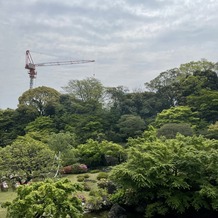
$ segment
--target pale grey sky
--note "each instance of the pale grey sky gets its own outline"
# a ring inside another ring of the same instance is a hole
[[[218,0],[109,0],[23,0],[0,0],[0,109],[16,108],[19,96],[29,88],[29,81],[28,72],[24,69],[25,61],[25,50],[30,49],[35,63],[66,60],[70,58],[74,60],[87,59],[93,59],[97,62],[88,64],[47,67],[37,67],[38,74],[33,87],[44,86],[51,87],[61,92],[63,91],[61,87],[66,86],[69,80],[76,79],[84,79],[94,75],[106,86],[117,86],[122,85],[132,89],[144,88],[144,83],[154,78],[161,72],[191,61],[197,61],[203,58],[213,62],[218,62]]]

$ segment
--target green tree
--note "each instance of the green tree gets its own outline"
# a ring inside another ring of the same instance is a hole
[[[185,136],[192,136],[193,134],[193,130],[190,125],[191,124],[183,123],[167,123],[169,124],[165,124],[158,129],[157,132],[157,136],[159,137],[163,136],[167,138],[175,138],[178,133],[179,133]]]
[[[78,153],[80,157],[80,161],[84,163],[89,167],[96,166],[101,166],[102,164],[102,155],[100,147],[100,143],[91,139],[90,139],[84,144],[79,145],[77,149],[78,149]]]
[[[201,91],[204,89],[212,91],[218,90],[218,77],[215,71],[207,70],[203,71],[196,71],[189,75],[181,77],[178,84],[177,85],[176,100],[177,98],[178,105],[186,105],[187,103],[187,98],[191,95],[197,96],[200,95]]]
[[[141,117],[133,115],[126,114],[128,115],[122,115],[118,122],[117,126],[118,126],[121,137],[125,140],[130,137],[132,137],[137,136],[141,134],[145,128],[145,123],[144,121]]]
[[[145,83],[145,87],[151,91],[156,93],[157,96],[162,104],[162,109],[168,108],[173,106],[177,105],[176,92],[177,94],[177,84],[181,75],[181,71],[177,68],[174,68],[161,73],[154,79],[149,82],[150,83]]]
[[[77,147],[76,138],[75,134],[71,133],[67,132],[69,133],[58,133],[56,134],[54,133],[50,135],[48,140],[48,144],[51,150],[52,150],[57,154],[55,155],[60,155],[61,161],[63,166],[70,165],[71,165],[77,162],[78,160],[77,151],[75,148]]]
[[[19,186],[17,192],[17,197],[11,202],[4,203],[4,207],[7,207],[8,211],[7,217],[26,218],[40,218],[47,217],[54,218],[52,217],[59,218],[73,217],[78,218],[83,217],[83,211],[81,202],[76,195],[76,192],[82,189],[78,185],[72,184],[69,180],[65,179],[64,180],[54,181],[50,180],[46,180],[42,182],[35,182],[30,185],[26,186]]]
[[[147,83],[145,83],[145,87],[151,91],[156,92],[160,91],[163,87],[171,86],[171,85],[177,81],[178,81],[178,78],[181,74],[180,70],[177,68],[173,68],[175,69],[168,70],[161,73],[155,78],[149,82]]]
[[[94,116],[88,115],[84,115],[83,118],[78,126],[79,128],[79,130],[78,134],[83,141],[90,139],[98,140],[98,139],[102,134],[103,136],[103,126],[101,117]]]
[[[2,146],[2,147],[12,143],[13,141],[17,136],[17,135],[14,129],[15,127],[15,122],[13,118],[14,118],[15,111],[12,109],[8,109],[4,110],[0,110],[0,146]]]
[[[80,80],[73,80],[69,81],[68,86],[62,88],[66,91],[66,92],[73,96],[77,99],[79,99],[84,102],[91,101],[97,102],[101,102],[102,100],[103,95],[104,91],[104,88],[100,81],[93,77],[91,77],[86,79]]]
[[[218,91],[216,90],[212,90],[202,89],[199,93],[198,95],[191,95],[187,97],[187,103],[192,109],[194,111],[198,113],[200,118],[210,123],[213,123],[218,120],[218,109],[217,111],[218,105]]]
[[[164,110],[156,116],[155,123],[157,127],[160,127],[165,124],[170,123],[186,123],[191,124],[191,126],[195,128],[195,127],[199,125],[200,121],[200,119],[198,113],[199,112],[192,112],[191,108],[188,106],[176,106],[178,107],[173,107]]]
[[[217,139],[218,141],[218,121],[217,121],[213,124],[209,125],[206,135],[206,137],[210,138],[211,139]]]
[[[208,215],[212,213],[218,214],[218,185],[217,180],[218,172],[217,168],[218,164],[217,160],[218,156],[218,141],[210,140],[200,137],[186,137],[179,134],[176,139],[161,140],[156,138],[152,140],[148,137],[144,138],[140,142],[139,138],[131,140],[131,145],[128,149],[128,157],[127,161],[113,168],[111,178],[120,188],[114,195],[112,199],[117,202],[133,206],[142,206],[145,210],[146,217],[152,217],[158,215],[182,215],[184,217],[188,216],[192,217],[195,215],[199,216],[206,211]]]
[[[28,124],[25,128],[25,132],[27,133],[34,132],[38,132],[43,135],[46,134],[52,133],[53,132],[57,132],[57,128],[56,130],[54,122],[52,118],[48,116],[40,116],[33,121],[29,123]]]
[[[106,165],[110,165],[109,161],[105,160],[107,159],[114,160],[116,159],[117,164],[118,163],[124,160],[126,155],[123,147],[122,146],[115,143],[109,142],[105,140],[101,142],[95,141],[91,139],[84,144],[79,145],[77,149],[78,149],[78,153],[80,158],[80,161],[86,164],[90,167],[93,167]]]
[[[38,112],[34,110],[33,110],[27,106],[22,106],[14,110],[12,109],[0,110],[0,146],[5,146],[10,144],[16,139],[18,135],[23,136],[21,135],[26,135],[24,129],[28,123],[34,120],[38,116]]]
[[[125,87],[123,86],[119,86],[117,87],[107,87],[105,93],[106,91],[106,96],[108,103],[108,105],[109,107],[114,109],[121,113],[122,109],[122,104],[125,100],[126,98],[126,94],[127,94],[129,90]]]
[[[205,79],[203,86],[202,84],[202,89],[214,90],[218,90],[218,76],[216,72],[211,70],[207,70],[203,71],[196,71],[192,74],[195,76],[199,78],[201,78],[201,77]]]
[[[194,72],[199,71],[197,72],[201,71],[201,72],[209,70],[213,70],[213,71],[217,69],[217,67],[215,63],[205,60],[207,59],[202,59],[199,61],[192,61],[188,63],[182,64],[180,65],[179,70],[183,73],[181,74],[188,75],[193,75]]]
[[[18,137],[12,144],[5,147],[0,150],[0,156],[2,160],[2,163],[0,167],[1,171],[8,175],[10,174],[17,175],[21,177],[23,176],[25,177],[21,179],[29,178],[29,180],[34,177],[42,174],[49,173],[53,170],[54,156],[54,152],[50,150],[47,145],[30,137],[31,136],[25,135],[27,136]]]
[[[19,103],[18,107],[23,106],[21,105],[26,105],[33,108],[37,110],[40,115],[50,115],[54,113],[54,109],[57,104],[58,104],[60,96],[60,93],[54,89],[49,87],[41,86],[43,87],[39,87],[32,89],[31,89],[23,93],[19,98]]]
[[[186,105],[186,97],[190,95],[197,94],[200,90],[204,88],[212,90],[217,90],[218,86],[218,78],[216,73],[217,69],[217,65],[204,59],[200,61],[195,62],[193,61],[189,63],[181,64],[179,68],[171,69],[161,73],[155,78],[148,83],[145,83],[145,87],[151,91],[157,94],[160,100],[162,100],[163,108],[164,109],[174,106],[181,105]]]
[[[25,128],[28,124],[29,123],[35,120],[39,115],[38,111],[34,108],[30,107],[26,105],[20,105],[15,111],[14,118],[15,124],[16,122],[15,128],[18,133],[17,135],[25,135]]]
[[[102,154],[104,158],[104,164],[107,165],[113,165],[118,164],[122,162],[126,159],[126,152],[124,148],[120,145],[112,142],[109,142],[105,140],[100,143],[100,149]]]

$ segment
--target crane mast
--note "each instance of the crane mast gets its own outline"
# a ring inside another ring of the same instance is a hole
[[[53,62],[39,63],[35,64],[31,55],[30,51],[28,49],[26,52],[26,60],[25,69],[27,69],[29,70],[28,75],[29,73],[30,83],[30,89],[34,88],[33,87],[33,81],[36,77],[37,73],[36,71],[36,67],[47,66],[56,66],[63,65],[78,64],[82,64],[86,63],[95,62],[95,60],[77,60],[59,61]]]

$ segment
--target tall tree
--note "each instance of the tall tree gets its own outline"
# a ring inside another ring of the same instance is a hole
[[[11,109],[7,109],[5,110],[0,110],[0,146],[2,146],[2,147],[12,143],[12,142],[17,136],[17,135],[14,128],[15,128],[15,123],[14,118],[15,110]]]
[[[32,121],[38,116],[39,116],[37,111],[32,109],[27,106],[22,106],[14,110],[12,109],[0,110],[0,146],[5,146],[10,144],[19,136],[25,135],[25,131],[24,130],[27,124]]]
[[[179,82],[177,85],[177,91],[176,95],[177,101],[179,105],[186,105],[188,96],[192,95],[193,96],[197,96],[201,95],[201,90],[204,89],[210,90],[213,91],[218,90],[218,77],[215,71],[207,70],[205,71],[197,71],[193,72],[193,74],[185,76],[186,77],[181,77]]]
[[[177,105],[177,101],[175,93],[177,92],[177,83],[178,83],[181,72],[178,68],[174,68],[161,73],[154,79],[149,82],[150,83],[145,83],[145,87],[151,91],[156,93],[159,99],[161,99],[163,109],[169,108],[169,107]]]
[[[207,122],[212,123],[216,122],[218,119],[218,109],[217,111],[218,105],[218,91],[216,90],[201,89],[203,90],[199,91],[198,95],[191,95],[187,97],[187,103],[192,109],[194,111],[199,113],[199,117],[202,119],[206,120]]]
[[[192,61],[188,63],[182,64],[180,65],[179,70],[183,73],[181,74],[188,75],[193,75],[194,72],[199,71],[203,72],[209,70],[213,70],[211,71],[217,70],[217,65],[215,63],[205,60],[207,59],[202,59],[199,61]]]
[[[93,77],[91,77],[86,79],[80,80],[70,80],[68,84],[68,86],[62,88],[65,90],[65,91],[73,96],[77,99],[79,99],[84,102],[92,101],[97,102],[102,102],[103,95],[104,91],[104,88],[100,81]]]
[[[170,86],[171,85],[177,81],[178,81],[178,78],[181,74],[180,70],[178,68],[174,68],[169,70],[168,70],[161,73],[155,78],[149,82],[147,83],[145,83],[145,87],[151,91],[153,92],[157,92],[158,91],[164,87]]]
[[[37,109],[38,113],[41,115],[52,115],[50,114],[54,113],[54,108],[59,101],[60,95],[60,93],[54,89],[49,87],[41,86],[43,87],[39,87],[32,89],[31,89],[23,93],[19,98],[19,103],[18,107],[20,107],[22,105],[26,105],[33,108]]]
[[[1,171],[6,173],[7,175],[10,174],[17,175],[22,177],[24,174],[24,179],[28,177],[30,179],[35,176],[45,173],[49,173],[53,168],[54,156],[54,152],[50,150],[47,145],[30,137],[30,136],[26,135],[25,137],[18,137],[12,144],[5,147],[1,149],[0,155],[3,162],[0,167]]]

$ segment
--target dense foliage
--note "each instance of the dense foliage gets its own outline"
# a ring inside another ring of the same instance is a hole
[[[90,167],[97,166],[108,166],[117,164],[122,162],[125,158],[126,154],[124,149],[121,145],[114,143],[106,141],[99,142],[91,139],[84,144],[79,145],[77,149],[78,149],[78,154],[80,158],[80,162],[81,161],[86,164]]]
[[[39,131],[45,138],[52,133],[66,132],[77,135],[75,139],[77,144],[85,143],[88,139],[99,140],[107,139],[105,140],[121,143],[126,142],[129,137],[134,137],[140,135],[151,123],[158,128],[168,123],[187,123],[194,129],[194,133],[207,135],[208,126],[215,123],[218,119],[218,114],[217,110],[218,104],[218,77],[216,71],[216,64],[204,59],[200,61],[183,64],[179,67],[162,72],[155,78],[149,82],[145,83],[145,87],[147,91],[139,91],[129,92],[128,88],[120,86],[116,87],[104,87],[99,80],[93,77],[81,80],[72,80],[63,88],[67,94],[62,94],[51,88],[42,86],[26,91],[20,96],[18,108],[14,110],[12,109],[0,110],[0,145],[5,146],[12,143],[18,136],[22,136],[29,132],[35,132]]]
[[[41,175],[56,177],[63,167],[84,166],[91,168],[113,166],[112,177],[113,182],[107,179],[103,184],[113,184],[113,190],[117,190],[112,196],[112,200],[121,204],[140,207],[148,218],[155,215],[198,214],[205,211],[217,213],[218,207],[218,161],[218,136],[218,86],[217,65],[204,59],[200,61],[187,63],[160,73],[157,77],[145,84],[146,90],[129,91],[127,87],[104,87],[98,79],[92,77],[81,80],[71,80],[63,89],[67,92],[63,94],[49,87],[38,87],[24,92],[19,98],[19,103],[16,109],[0,109],[0,178],[12,176],[30,181],[31,179]],[[48,191],[58,188],[57,193],[65,193],[67,189],[59,190],[59,188],[69,184],[64,182],[58,183],[49,181],[28,187],[19,188],[17,201],[12,202],[9,207],[9,214],[22,213],[21,199],[25,192],[27,195],[25,199],[30,199],[36,205],[36,196],[45,194],[49,196]],[[29,205],[25,206],[27,214],[36,212],[35,217],[41,217],[50,213],[58,214],[54,199],[47,198],[48,205],[33,206],[36,210],[28,209]],[[81,211],[77,200],[72,204],[77,208],[72,208],[75,217],[79,217]],[[107,190],[103,190],[100,199],[104,196]],[[91,201],[98,202],[98,198],[93,197]],[[66,204],[69,210],[68,197]],[[56,202],[57,195],[53,194]],[[96,209],[100,206],[96,204]]]
[[[7,217],[26,218],[32,218],[55,217],[60,218],[73,217],[78,218],[82,217],[83,210],[81,204],[81,202],[76,195],[75,192],[82,189],[78,185],[74,185],[67,180],[51,181],[53,180],[46,180],[42,182],[37,182],[27,186],[20,186],[17,192],[17,196],[12,202],[8,202],[3,205],[8,208],[8,212]]]
[[[158,214],[162,215],[177,214],[194,214],[200,211],[218,211],[218,152],[218,141],[209,140],[202,137],[187,137],[179,135],[174,139],[167,139],[167,140],[149,137],[133,139],[129,141],[128,156],[128,160],[114,168],[112,172],[112,179],[118,184],[119,190],[114,196],[114,200],[126,205],[134,205],[144,207],[145,211],[146,217],[151,217]]]
[[[1,174],[6,175],[10,177],[19,176],[23,180],[27,180],[25,179],[32,180],[30,179],[41,175],[46,174],[55,170],[54,167],[54,152],[49,149],[48,145],[45,144],[39,141],[34,139],[27,135],[28,136],[22,137],[18,137],[12,144],[5,147],[0,150],[0,155],[1,163],[0,167],[1,171]]]

